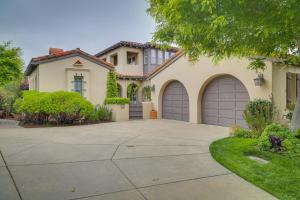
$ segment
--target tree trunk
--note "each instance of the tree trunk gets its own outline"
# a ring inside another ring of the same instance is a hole
[[[297,99],[295,107],[293,114],[292,120],[291,123],[291,127],[290,127],[292,131],[294,131],[298,129],[300,129],[300,98],[297,98]]]

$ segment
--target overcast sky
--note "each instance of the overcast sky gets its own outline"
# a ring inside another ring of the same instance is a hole
[[[73,49],[78,47],[92,55],[107,47],[119,41],[124,40],[143,42],[151,40],[155,25],[154,21],[146,12],[148,5],[145,0],[0,0],[0,41],[13,41],[13,45],[23,48],[23,56],[26,66],[31,58],[35,56],[44,55],[48,54],[48,47],[56,47],[68,50]]]

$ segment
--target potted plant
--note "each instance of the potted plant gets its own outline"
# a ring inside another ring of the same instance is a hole
[[[151,86],[147,86],[143,87],[142,93],[143,91],[143,97],[144,101],[151,101]]]
[[[254,80],[255,86],[262,86],[264,84],[264,80],[263,73],[265,70],[267,66],[266,65],[263,58],[258,58],[256,59],[249,64],[248,69],[255,71],[255,72],[257,75],[256,79],[255,77]]]
[[[150,114],[151,115],[151,119],[157,119],[157,111],[153,110],[152,110]]]

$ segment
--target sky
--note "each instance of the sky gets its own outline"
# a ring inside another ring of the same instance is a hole
[[[141,42],[146,42],[151,40],[155,27],[155,23],[151,16],[148,15],[146,11],[148,4],[145,0],[0,0],[0,41],[12,41],[14,46],[22,48],[24,62],[26,67],[32,57],[43,55],[47,55],[49,47],[61,48],[65,50],[69,50],[79,48],[93,55],[102,50],[122,40]]]

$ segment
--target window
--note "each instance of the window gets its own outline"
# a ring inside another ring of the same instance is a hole
[[[115,54],[111,56],[110,59],[111,63],[115,66],[119,65],[118,64],[118,56],[119,55]]]
[[[168,60],[170,57],[170,52],[166,51],[165,53],[164,51],[165,56],[165,60]]]
[[[159,50],[158,51],[158,63],[159,65],[163,63],[163,52]]]
[[[137,64],[137,60],[138,54],[133,52],[127,52],[127,64],[136,65]]]
[[[106,58],[101,59],[106,62]]]
[[[80,93],[82,96],[83,94],[83,76],[74,76],[74,91]]]
[[[144,64],[148,64],[149,60],[148,62],[148,50],[144,50]]]
[[[157,64],[157,60],[155,59],[157,58],[156,55],[156,49],[151,49],[151,64]]]

